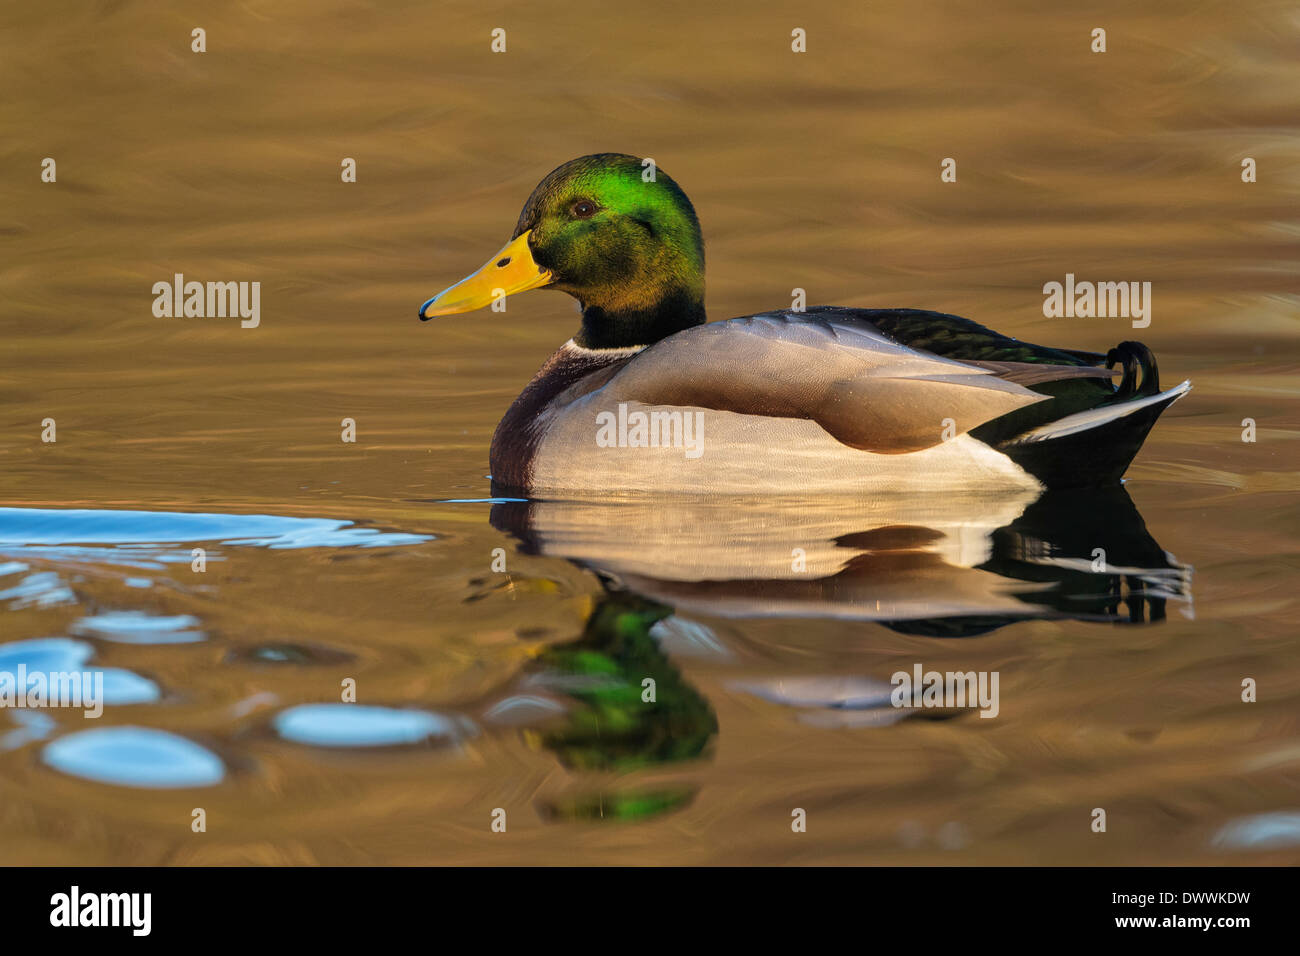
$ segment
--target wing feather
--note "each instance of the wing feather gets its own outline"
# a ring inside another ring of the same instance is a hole
[[[704,408],[754,415],[813,420],[846,446],[879,453],[905,453],[937,445],[947,435],[963,433],[992,419],[1048,398],[990,370],[915,350],[886,337],[870,325],[797,313],[766,313],[693,327],[653,345],[633,358],[600,390],[605,401],[636,401],[648,405]]]

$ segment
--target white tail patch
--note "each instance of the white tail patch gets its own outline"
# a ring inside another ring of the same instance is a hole
[[[1172,403],[1185,395],[1191,388],[1191,381],[1185,381],[1178,386],[1157,394],[1115,405],[1106,406],[1074,414],[1035,428],[1014,439],[1010,444],[1025,444],[1063,437],[1101,426],[1157,404]]]

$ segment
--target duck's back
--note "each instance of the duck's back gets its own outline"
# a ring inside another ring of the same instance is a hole
[[[1124,343],[1107,355],[1025,344],[960,317],[923,311],[818,308],[799,313],[767,313],[689,328],[643,349],[590,350],[568,343],[548,361],[505,416],[492,442],[492,472],[499,485],[531,493],[686,492],[743,493],[880,492],[1101,484],[1117,482],[1157,416],[1188,387],[1159,393],[1151,354],[1135,343]],[[1105,366],[1108,358],[1124,366],[1124,379],[1116,389]]]

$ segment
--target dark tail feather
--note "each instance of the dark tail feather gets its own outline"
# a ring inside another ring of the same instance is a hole
[[[1154,355],[1148,347],[1141,343],[1133,341],[1125,341],[1109,351],[1106,357],[1106,369],[1112,369],[1118,364],[1122,365],[1123,376],[1120,384],[1117,388],[1116,397],[1120,399],[1159,394],[1158,366]]]
[[[1100,486],[1118,483],[1162,412],[1191,389],[1188,381],[1163,393],[1159,392],[1155,360],[1144,346],[1126,341],[1110,353],[1124,364],[1124,378],[1116,395],[1117,400],[1088,411],[1065,417],[999,444],[1000,450],[1050,489]]]

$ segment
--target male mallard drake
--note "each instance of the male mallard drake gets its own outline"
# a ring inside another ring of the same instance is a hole
[[[1155,358],[1143,344],[1126,341],[1104,354],[1026,344],[957,316],[918,310],[823,307],[765,313],[705,324],[703,242],[694,209],[680,187],[660,169],[643,177],[643,160],[623,154],[597,154],[569,161],[546,176],[527,199],[510,242],[476,272],[423,304],[421,320],[478,309],[514,293],[544,286],[568,292],[581,304],[582,328],[548,360],[506,413],[492,439],[490,463],[495,484],[527,493],[908,491],[1100,485],[1117,483],[1161,412],[1190,389],[1189,382],[1160,393]],[[1110,378],[1116,364],[1124,373],[1117,387]]]

